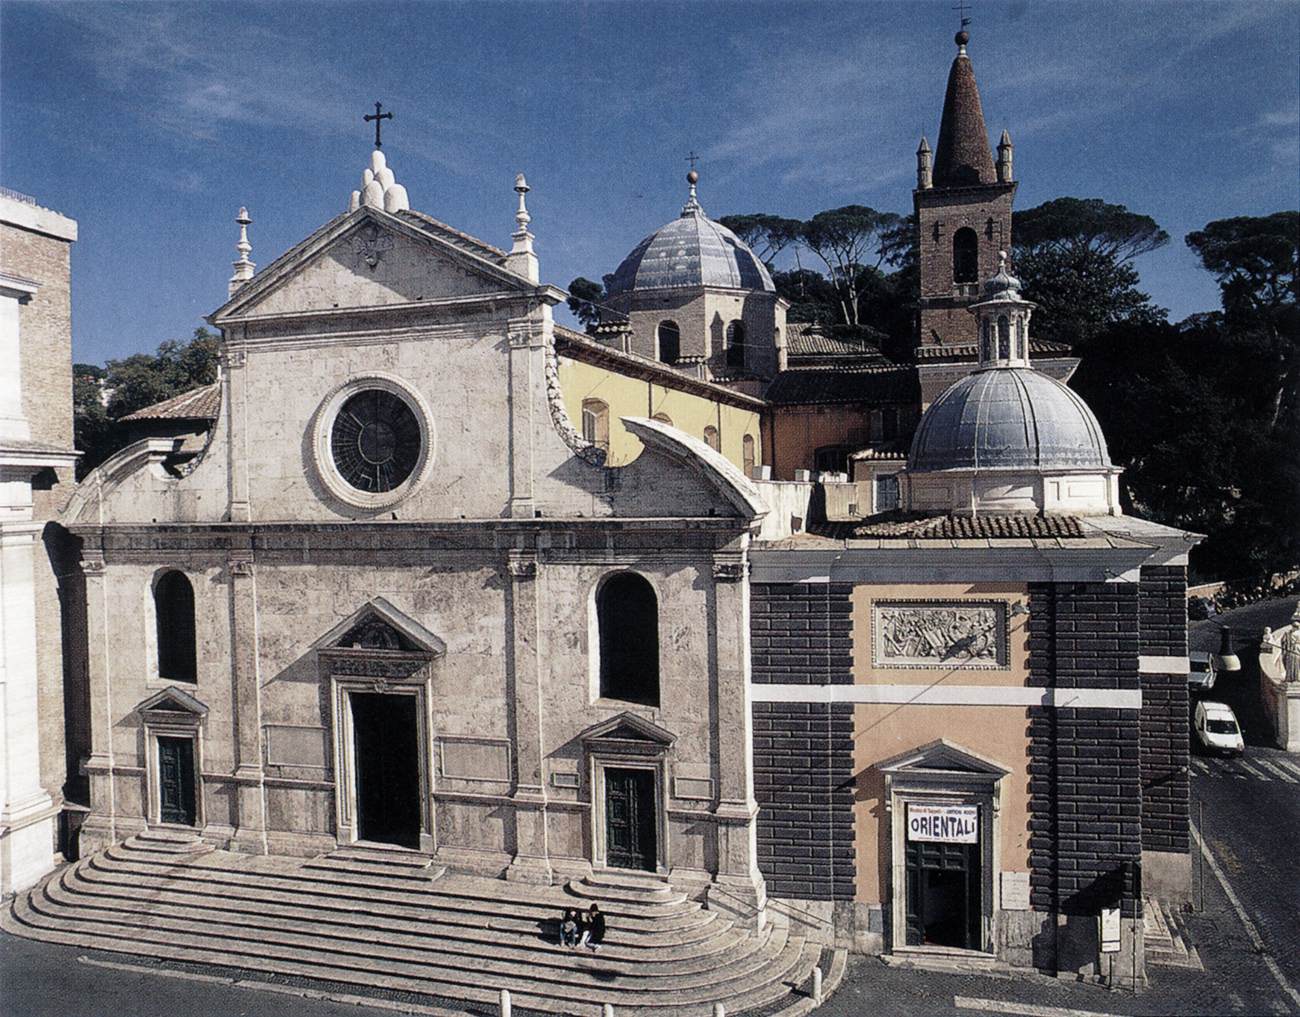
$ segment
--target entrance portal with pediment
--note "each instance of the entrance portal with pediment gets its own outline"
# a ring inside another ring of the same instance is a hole
[[[329,682],[333,704],[337,836],[340,843],[361,841],[395,845],[427,852],[434,850],[430,763],[429,694],[434,662],[446,652],[442,641],[383,599],[376,597],[321,638],[316,645],[324,678]]]

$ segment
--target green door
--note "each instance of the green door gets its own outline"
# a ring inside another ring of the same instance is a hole
[[[651,770],[606,768],[605,773],[606,827],[606,863],[613,867],[655,871],[657,859],[657,813],[655,797],[655,775]]]
[[[193,826],[196,820],[194,766],[194,742],[191,738],[168,737],[158,737],[160,820],[165,823]]]

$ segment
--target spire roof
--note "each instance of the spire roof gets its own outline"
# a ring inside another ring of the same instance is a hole
[[[971,62],[966,52],[967,32],[958,33],[957,41],[959,49],[949,75],[933,172],[933,186],[967,186],[996,183],[997,179],[982,111],[982,106]]]

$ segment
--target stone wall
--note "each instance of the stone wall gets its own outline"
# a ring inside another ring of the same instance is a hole
[[[757,703],[753,707],[755,797],[759,804],[758,841],[759,865],[773,896],[813,900],[852,900],[854,892],[855,855],[853,821],[853,708],[851,704]],[[790,584],[755,584],[751,589],[751,663],[755,684],[831,685],[852,683],[852,625],[851,584],[794,583]]]
[[[921,278],[920,345],[927,345],[977,342],[977,320],[966,308],[977,299],[978,283],[970,284],[973,288],[959,292],[953,281],[952,247],[954,234],[963,227],[974,228],[978,237],[978,281],[982,282],[998,271],[998,250],[1010,250],[1012,206],[1016,184],[960,188],[937,188],[914,192],[919,234],[919,253]]]
[[[852,704],[758,703],[754,705],[754,791],[761,808],[758,824],[758,861],[771,895],[806,900],[851,900],[854,895],[855,852],[852,806],[854,794],[852,763],[853,708]]]
[[[1030,768],[1031,898],[1034,909],[1088,916],[1121,900],[1125,915],[1136,915],[1141,839],[1140,729],[1138,711],[1118,709],[1075,709],[1063,704],[1056,709],[1034,708],[1030,711],[1031,761]],[[1139,690],[1137,663],[1139,640],[1138,588],[1135,584],[1080,583],[1030,585],[1029,651],[1032,683],[1056,688]]]
[[[1149,852],[1172,852],[1185,855],[1189,852],[1190,785],[1189,780],[1189,691],[1186,673],[1142,674],[1143,703],[1141,719],[1142,823],[1142,850]],[[1187,653],[1186,574],[1185,566],[1146,566],[1141,569],[1139,596],[1142,654],[1151,656],[1185,657]]]

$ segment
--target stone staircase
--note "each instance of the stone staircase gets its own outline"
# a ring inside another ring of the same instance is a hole
[[[215,851],[194,836],[151,830],[55,873],[0,913],[0,927],[18,936],[190,965],[216,966],[275,979],[308,979],[344,986],[357,993],[387,994],[475,1013],[494,1013],[500,989],[509,989],[516,1009],[599,1017],[603,1003],[613,1004],[618,1015],[707,1015],[720,1002],[728,1014],[791,1015],[809,1012],[813,966],[830,967],[824,990],[831,990],[845,968],[842,951],[831,957],[780,925],[749,933],[687,898],[664,881],[639,874],[597,873],[563,887],[538,887],[446,873],[422,854],[384,847],[352,846],[308,860]],[[562,908],[598,901],[609,922],[606,940],[598,954],[558,946],[555,923]]]
[[[1196,970],[1203,970],[1202,962],[1186,928],[1174,906],[1146,895],[1143,900],[1143,938],[1145,962],[1150,965],[1190,968]]]

